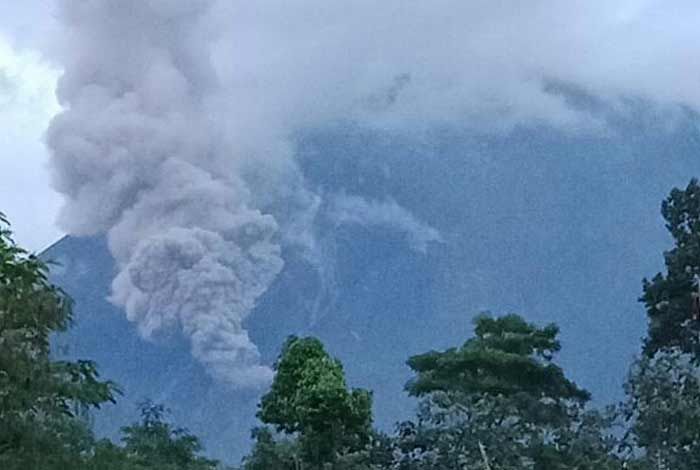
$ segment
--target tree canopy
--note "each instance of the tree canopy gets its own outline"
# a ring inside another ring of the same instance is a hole
[[[112,382],[100,380],[96,365],[87,359],[73,362],[53,360],[50,353],[50,334],[67,329],[72,319],[72,301],[62,290],[49,282],[47,265],[38,258],[19,247],[13,241],[7,220],[0,214],[0,463],[9,466],[27,459],[33,461],[46,453],[55,434],[66,427],[66,419],[92,407],[97,407],[106,402],[113,402],[116,388]]]
[[[489,464],[501,469],[542,468],[607,468],[615,462],[609,456],[609,445],[600,431],[602,422],[599,416],[587,413],[582,408],[591,396],[565,376],[561,368],[552,362],[553,356],[561,347],[557,338],[558,328],[552,324],[541,328],[527,322],[518,315],[513,314],[495,318],[484,315],[475,318],[475,335],[459,347],[440,352],[433,351],[411,357],[407,363],[416,375],[405,387],[410,394],[423,399],[418,424],[404,423],[403,431],[409,450],[419,449],[423,456],[415,468],[428,469],[479,467]]]
[[[700,275],[700,186],[697,179],[692,179],[685,189],[674,188],[662,204],[661,212],[675,245],[664,253],[666,274],[658,273],[650,280],[643,279],[643,294],[640,300],[644,303],[649,320],[648,334],[644,344],[644,350],[647,355],[651,356],[660,349],[678,347],[683,351],[698,354],[700,318],[693,318],[692,301],[698,289],[698,275]]]
[[[339,453],[361,448],[369,440],[371,429],[371,393],[361,389],[348,389],[341,362],[330,357],[318,339],[290,337],[284,345],[275,367],[276,374],[269,392],[262,397],[258,415],[262,422],[276,426],[279,431],[299,434],[303,451],[315,465],[334,461]]]
[[[561,368],[551,362],[553,354],[561,348],[557,339],[558,329],[553,323],[541,329],[526,322],[519,315],[509,315],[497,318],[482,315],[475,319],[475,337],[466,341],[462,347],[449,349],[443,352],[430,352],[411,357],[407,364],[416,374],[415,378],[407,384],[407,392],[418,397],[437,391],[477,396],[488,395],[513,396],[517,394],[526,393],[539,398],[546,397],[554,400],[569,399],[584,401],[589,400],[590,395],[565,377]]]
[[[415,419],[399,423],[394,434],[384,434],[372,428],[372,393],[348,386],[341,361],[330,356],[318,338],[288,337],[274,366],[276,374],[269,391],[262,396],[257,415],[263,424],[253,430],[254,447],[243,463],[244,470],[462,470],[466,468],[497,470],[619,470],[696,469],[700,463],[700,298],[697,292],[700,275],[700,184],[693,179],[685,189],[674,189],[662,205],[662,213],[675,246],[664,254],[666,272],[644,281],[642,298],[650,322],[641,357],[632,365],[625,387],[626,401],[612,411],[591,409],[589,393],[572,381],[554,359],[561,348],[556,324],[538,326],[515,314],[500,316],[480,315],[474,319],[474,335],[456,347],[414,355],[406,361],[413,373],[404,390],[419,401]],[[120,394],[114,383],[100,378],[96,364],[90,360],[60,361],[51,355],[51,335],[69,329],[72,319],[72,300],[49,280],[47,264],[14,243],[6,220],[0,214],[0,468],[50,470],[215,470],[223,467],[206,456],[196,435],[167,421],[164,406],[144,402],[139,422],[123,427],[121,442],[95,438],[89,426],[88,413]],[[611,433],[614,424],[624,426],[624,433]]]

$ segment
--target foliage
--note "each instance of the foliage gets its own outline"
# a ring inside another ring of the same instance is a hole
[[[643,279],[643,294],[640,299],[645,305],[649,321],[647,336],[644,341],[644,356],[632,366],[625,388],[627,400],[622,407],[623,415],[629,427],[625,445],[633,457],[630,461],[631,468],[649,469],[656,468],[697,468],[700,463],[700,386],[698,363],[700,356],[700,311],[697,307],[700,269],[700,184],[693,178],[685,189],[674,188],[662,203],[661,212],[674,242],[673,248],[663,253],[667,273],[658,273],[651,280]]]
[[[553,324],[541,329],[526,322],[516,314],[494,319],[484,315],[476,318],[475,337],[469,340],[460,348],[453,348],[443,352],[431,352],[414,356],[407,361],[409,366],[417,375],[407,386],[409,394],[420,397],[438,391],[476,396],[484,394],[488,395],[548,397],[558,400],[572,399],[585,402],[590,395],[565,378],[561,368],[550,362],[553,354],[561,348],[556,338],[559,329]],[[546,408],[553,404],[543,403],[540,408]]]
[[[250,455],[244,459],[243,470],[295,470],[300,467],[298,444],[295,439],[286,438],[276,439],[272,431],[267,427],[258,427],[252,430],[252,437],[255,443]]]
[[[269,427],[258,427],[253,430],[252,434],[255,444],[249,456],[244,459],[243,470],[301,470],[313,464],[304,460],[298,438],[287,436],[276,436]],[[323,468],[331,470],[374,470],[391,468],[393,460],[393,440],[384,434],[373,432],[366,445],[362,448],[340,454],[332,463],[327,462]]]
[[[298,435],[303,459],[319,467],[324,463],[334,462],[338,455],[361,449],[368,443],[371,429],[371,395],[368,391],[359,389],[348,390],[341,362],[328,356],[320,341],[314,338],[304,338],[290,337],[284,345],[278,361],[275,365],[276,375],[270,390],[261,400],[258,416],[264,423],[275,425],[278,431]]]
[[[85,410],[113,400],[116,389],[113,383],[100,380],[95,364],[90,361],[56,361],[51,358],[49,340],[52,333],[66,330],[70,323],[72,312],[71,302],[67,295],[48,281],[48,268],[40,259],[28,253],[13,242],[7,221],[0,215],[0,464],[6,468],[36,460],[43,454],[47,460],[62,459],[49,451],[68,452],[73,442],[56,442],[69,429],[71,437],[84,436],[81,423],[69,419]]]
[[[422,399],[417,423],[404,423],[400,430],[402,469],[438,469],[479,468],[486,464],[500,469],[613,468],[614,460],[609,454],[611,443],[600,433],[604,422],[599,415],[583,411],[590,395],[567,379],[561,369],[552,362],[553,355],[561,348],[557,339],[558,329],[554,324],[539,329],[515,314],[497,318],[482,316],[476,318],[475,337],[466,341],[462,347],[439,352],[434,351],[411,357],[407,363],[416,375],[406,386],[408,393]]]
[[[641,449],[645,450],[647,463],[652,469],[656,462],[663,462],[667,467],[680,470],[700,468],[700,387],[700,373],[691,356],[676,349],[660,351],[651,358],[644,357],[637,361],[633,367],[625,387],[628,400],[625,404],[623,410],[627,419],[631,424],[627,441],[630,450]]]
[[[627,399],[617,410],[627,431],[620,444],[610,433],[615,414],[588,409],[589,394],[567,378],[553,358],[560,349],[556,324],[539,327],[514,314],[495,318],[483,315],[476,318],[474,337],[455,348],[415,355],[407,361],[415,376],[406,384],[406,392],[420,400],[416,419],[400,423],[394,436],[383,435],[372,429],[372,395],[366,390],[348,388],[341,362],[329,356],[316,338],[288,338],[275,365],[276,375],[270,390],[261,399],[258,416],[265,425],[253,430],[254,449],[243,461],[243,470],[453,470],[472,469],[503,470],[644,470],[700,468],[700,310],[693,311],[700,274],[700,184],[693,179],[684,190],[674,189],[662,205],[662,214],[676,245],[664,254],[666,272],[643,282],[643,300],[650,321],[644,345],[644,355],[633,364],[625,388]],[[68,296],[48,280],[48,265],[13,243],[7,221],[0,215],[0,469],[75,470],[220,470],[218,463],[204,457],[199,438],[165,420],[165,408],[146,401],[141,408],[141,421],[122,429],[122,444],[95,439],[88,425],[88,411],[112,400],[118,391],[113,383],[101,380],[92,361],[58,361],[51,357],[49,337],[70,327],[73,306]]]
[[[643,294],[640,300],[644,302],[649,319],[649,330],[644,346],[645,353],[650,356],[662,348],[678,347],[685,352],[698,353],[698,329],[700,322],[693,318],[691,305],[693,294],[698,288],[696,278],[700,273],[700,186],[697,180],[692,179],[685,190],[674,188],[667,199],[663,201],[661,211],[666,223],[666,227],[674,239],[674,247],[664,253],[667,274],[658,273],[651,280],[643,279]]]
[[[202,447],[197,437],[189,433],[186,429],[173,427],[170,423],[165,420],[165,410],[163,406],[147,402],[141,405],[141,421],[137,424],[123,428],[124,451],[130,460],[139,468],[143,468],[163,470],[200,470],[215,469],[218,463],[200,456]]]

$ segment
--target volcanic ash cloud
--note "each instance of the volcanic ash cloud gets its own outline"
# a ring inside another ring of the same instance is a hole
[[[59,15],[68,33],[62,59],[65,68],[57,92],[64,111],[52,121],[46,137],[51,152],[54,185],[67,199],[59,221],[68,232],[79,235],[106,233],[120,271],[113,282],[111,300],[123,308],[146,338],[159,331],[179,330],[190,339],[192,353],[215,378],[237,387],[258,387],[270,381],[272,371],[260,363],[259,354],[242,323],[283,266],[276,219],[254,207],[249,189],[236,172],[236,150],[222,144],[215,125],[208,119],[207,102],[217,95],[217,85],[208,56],[208,43],[200,23],[209,6],[206,1],[106,0],[98,1],[64,1]]]

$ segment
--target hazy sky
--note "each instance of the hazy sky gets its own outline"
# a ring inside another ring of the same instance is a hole
[[[501,132],[519,124],[547,123],[574,132],[605,132],[605,122],[569,105],[566,96],[553,91],[552,85],[568,84],[623,110],[629,101],[640,98],[653,102],[669,124],[680,108],[700,108],[700,52],[696,37],[700,11],[694,1],[666,2],[647,0],[596,1],[470,2],[443,0],[424,2],[354,0],[350,2],[309,1],[296,3],[286,1],[217,1],[205,23],[211,38],[213,61],[223,90],[219,112],[236,123],[228,129],[229,138],[240,148],[255,148],[254,143],[277,133],[286,134],[340,119],[356,120],[381,129],[419,130],[436,125],[471,126]],[[62,233],[54,224],[61,199],[48,187],[47,154],[41,143],[49,118],[59,109],[51,91],[60,71],[62,36],[54,18],[58,10],[51,0],[4,1],[0,23],[0,121],[3,127],[0,155],[0,208],[12,219],[18,240],[33,249],[41,249]],[[154,9],[182,3],[150,0]]]
[[[62,232],[53,224],[60,204],[60,198],[50,187],[47,166],[48,155],[41,139],[50,118],[59,108],[54,95],[55,85],[60,70],[50,65],[40,51],[43,38],[48,37],[48,25],[50,21],[47,2],[33,0],[29,2],[4,2],[0,22],[0,124],[2,128],[0,135],[0,211],[5,212],[13,224],[16,240],[33,250],[40,250],[57,239]]]

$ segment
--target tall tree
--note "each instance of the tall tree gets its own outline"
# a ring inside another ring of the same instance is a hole
[[[675,348],[658,352],[652,358],[644,356],[634,364],[625,388],[628,399],[623,408],[626,417],[631,424],[627,442],[633,455],[640,449],[645,450],[642,458],[634,459],[640,468],[656,469],[660,467],[677,470],[687,470],[700,468],[700,377],[696,363],[691,355]]]
[[[514,314],[498,318],[479,316],[475,321],[475,336],[459,347],[440,352],[434,351],[410,357],[408,364],[416,376],[405,386],[410,394],[422,399],[418,424],[403,425],[404,441],[415,445],[404,445],[404,450],[417,456],[418,465],[404,458],[405,468],[448,469],[481,468],[485,465],[502,469],[561,469],[610,468],[614,463],[608,454],[609,446],[600,432],[599,416],[583,411],[590,394],[566,378],[561,368],[552,362],[553,356],[561,348],[557,338],[558,328],[552,324],[540,329]]]
[[[683,469],[697,468],[700,463],[700,398],[699,364],[700,358],[700,298],[699,294],[700,266],[700,184],[693,178],[685,189],[674,188],[662,203],[661,212],[675,245],[664,253],[666,273],[658,273],[650,280],[644,278],[642,298],[649,320],[648,331],[644,344],[644,356],[635,363],[631,370],[626,386],[627,401],[622,406],[630,427],[627,443],[634,452],[643,451],[643,456],[631,462],[639,468],[672,468]]]
[[[275,365],[276,375],[270,390],[261,400],[258,416],[262,422],[276,426],[279,431],[298,435],[304,460],[321,469],[324,464],[335,462],[339,455],[363,448],[369,441],[371,434],[371,393],[362,389],[348,389],[341,362],[329,356],[319,339],[290,337],[284,345],[279,358]]]
[[[643,279],[643,294],[640,300],[644,302],[649,320],[648,334],[645,340],[644,351],[650,357],[660,349],[677,347],[685,352],[700,353],[699,342],[700,312],[694,312],[693,303],[698,288],[697,277],[700,273],[700,186],[696,179],[692,179],[685,189],[674,188],[662,204],[661,213],[666,222],[666,226],[674,241],[674,246],[664,253],[666,274],[658,273],[650,280]]]
[[[48,269],[46,264],[14,243],[7,220],[0,214],[0,467],[7,468],[15,464],[25,468],[49,468],[38,461],[55,446],[58,429],[72,428],[73,424],[66,425],[66,420],[87,409],[114,400],[115,387],[113,383],[100,380],[95,364],[90,361],[56,361],[51,358],[49,338],[52,333],[63,331],[71,324],[72,304],[67,295],[48,281]]]

